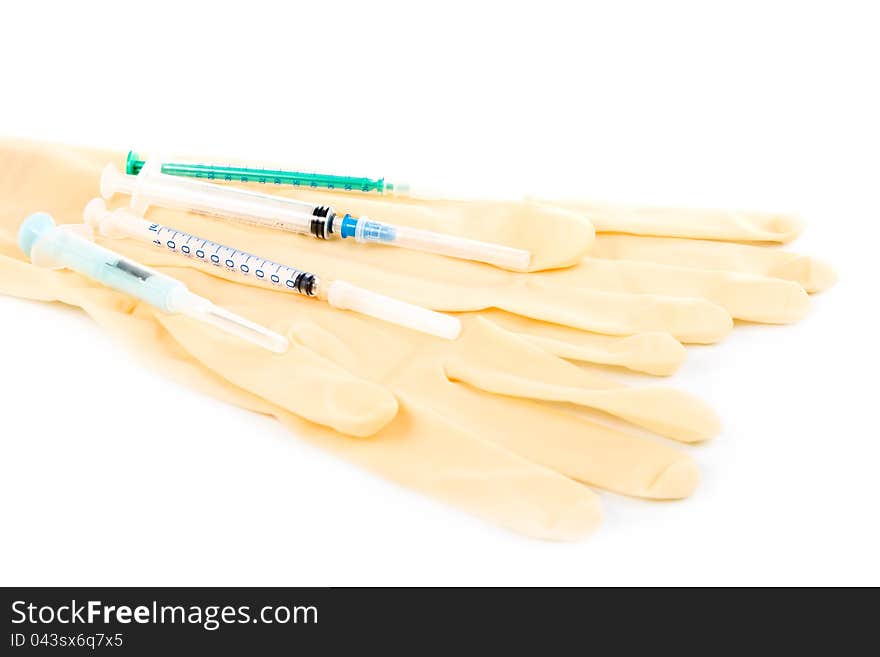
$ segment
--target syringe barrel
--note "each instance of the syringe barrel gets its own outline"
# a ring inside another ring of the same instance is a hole
[[[112,164],[105,167],[101,181],[101,194],[106,200],[119,192],[131,194],[131,207],[142,214],[151,205],[194,212],[297,233],[314,233],[319,237],[328,237],[324,233],[325,219],[328,209],[312,203],[160,173],[152,169],[149,162],[136,177],[118,172]]]
[[[384,178],[373,178],[318,171],[310,171],[266,163],[223,161],[218,160],[208,161],[182,157],[177,157],[172,160],[163,160],[161,164],[161,173],[210,181],[283,185],[311,189],[321,189],[332,191],[405,195],[406,185],[387,183]],[[134,151],[129,151],[126,161],[126,173],[137,175],[146,162]]]
[[[106,286],[137,298],[166,312],[175,312],[174,299],[187,289],[183,283],[126,258],[121,255],[94,243],[70,229],[57,226],[51,216],[45,213],[37,213],[28,217],[23,223],[19,232],[19,244],[35,265],[51,268],[65,268],[70,269]]]
[[[157,248],[208,264],[239,275],[260,286],[283,290],[311,297],[318,296],[320,281],[314,274],[252,254],[161,224],[145,220],[126,208],[109,211],[102,199],[94,199],[86,205],[83,213],[84,221],[101,235],[112,238],[131,238],[141,242],[151,244]]]

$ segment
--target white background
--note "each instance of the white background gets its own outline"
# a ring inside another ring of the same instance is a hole
[[[288,3],[6,3],[0,17],[0,134],[107,147],[220,153],[452,184],[478,179],[490,187],[612,200],[794,211],[808,219],[808,232],[792,248],[832,261],[842,277],[839,286],[815,299],[813,313],[796,327],[743,327],[721,345],[694,350],[675,383],[715,405],[726,425],[722,437],[693,452],[703,468],[704,484],[687,502],[658,504],[604,495],[607,520],[594,537],[569,545],[523,539],[363,472],[305,445],[274,423],[176,385],[143,368],[76,310],[1,297],[0,584],[302,584],[878,584],[878,367],[877,326],[880,151],[876,4],[773,2],[461,3],[320,3],[321,10]],[[166,430],[161,414],[144,412],[144,399],[166,406],[181,430]]]

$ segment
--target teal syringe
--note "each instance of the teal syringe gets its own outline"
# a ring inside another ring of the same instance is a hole
[[[304,172],[252,165],[241,163],[229,163],[190,161],[179,161],[175,162],[162,162],[161,173],[212,181],[243,182],[254,182],[266,184],[288,185],[303,188],[323,189],[335,191],[370,193],[389,196],[409,196],[409,186],[405,184],[395,184],[387,181],[383,178],[356,177],[314,172]],[[145,162],[136,151],[129,151],[126,161],[126,174],[137,175]]]
[[[31,215],[21,223],[18,234],[19,246],[35,266],[52,269],[69,269],[108,287],[139,299],[168,314],[181,314],[211,325],[225,332],[276,353],[285,353],[289,345],[287,338],[239,315],[233,313],[190,291],[184,283],[167,275],[160,273],[93,242],[92,228],[83,224],[58,226],[50,215],[40,212]]]

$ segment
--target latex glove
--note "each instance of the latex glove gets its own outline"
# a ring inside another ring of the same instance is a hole
[[[383,475],[438,496],[519,531],[556,538],[576,536],[592,527],[599,517],[595,497],[571,478],[629,494],[659,498],[679,497],[690,493],[698,477],[692,460],[670,447],[526,399],[562,400],[607,409],[624,418],[684,440],[701,440],[717,430],[714,415],[690,397],[668,390],[631,390],[603,380],[557,359],[481,319],[468,320],[461,345],[448,352],[424,344],[430,338],[334,310],[320,302],[227,283],[194,270],[169,267],[165,271],[184,280],[195,291],[252,319],[286,331],[306,352],[343,366],[346,371],[382,382],[395,393],[401,408],[394,420],[368,441],[352,441],[332,432],[319,432],[321,443],[367,465]],[[274,389],[285,376],[229,378],[248,369],[235,353],[231,337],[206,334],[206,327],[182,317],[167,317],[68,272],[44,272],[9,254],[0,261],[0,281],[9,293],[45,299],[57,298],[82,306],[102,323],[145,354],[202,385],[207,375],[213,388],[229,387],[222,395],[271,412],[286,422],[297,424],[258,384]],[[61,159],[50,206],[68,204],[94,182],[75,173],[77,158]],[[14,252],[9,235],[10,216],[26,214],[14,204],[21,185],[3,192],[4,253]],[[141,260],[136,251],[164,255],[130,242],[127,254]],[[405,365],[395,368],[386,354],[396,354]],[[123,252],[123,241],[111,245]]]

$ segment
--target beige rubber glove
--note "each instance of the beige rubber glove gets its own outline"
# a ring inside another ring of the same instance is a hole
[[[626,388],[560,360],[480,317],[466,318],[462,339],[452,344],[336,310],[313,300],[228,282],[181,265],[191,264],[146,246],[122,240],[108,246],[178,277],[194,291],[232,310],[290,336],[295,343],[294,351],[385,387],[393,392],[400,409],[392,421],[368,440],[353,440],[308,424],[308,436],[388,477],[442,498],[519,531],[552,538],[572,538],[595,526],[598,516],[595,497],[573,479],[627,494],[670,499],[689,494],[698,477],[693,461],[673,448],[528,399],[564,401],[605,410],[629,421],[681,440],[704,440],[718,429],[713,413],[691,397],[663,388],[640,390]],[[184,317],[165,316],[112,291],[98,287],[74,273],[37,270],[15,254],[11,230],[30,210],[28,172],[19,167],[16,185],[3,190],[0,284],[9,293],[79,305],[157,364],[245,406],[272,413],[287,423],[300,424],[284,409],[322,405],[326,416],[349,408],[346,398],[312,394],[307,385],[287,385],[301,361],[292,358],[270,371],[274,359]],[[93,183],[81,158],[71,153],[51,161],[52,177],[42,179],[54,192],[41,206],[55,212],[87,200]],[[203,229],[216,227],[211,220],[200,218]],[[175,265],[162,265],[162,258],[174,258]],[[215,232],[209,236],[230,242]]]

